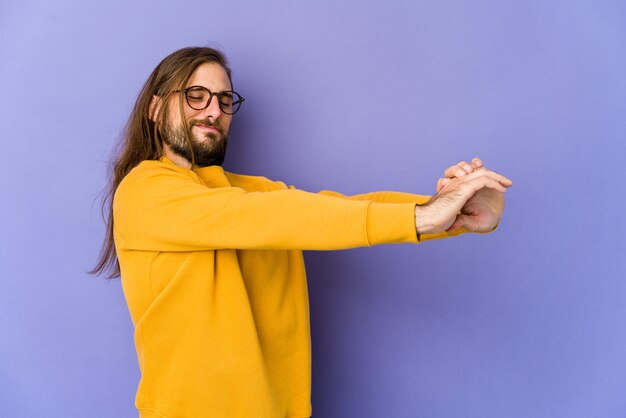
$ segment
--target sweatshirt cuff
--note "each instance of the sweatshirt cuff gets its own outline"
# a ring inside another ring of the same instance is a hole
[[[415,203],[379,203],[371,201],[368,206],[367,211],[366,230],[368,246],[390,243],[417,243],[419,242],[415,225]]]

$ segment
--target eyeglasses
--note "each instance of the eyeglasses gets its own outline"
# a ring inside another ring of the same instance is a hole
[[[185,95],[187,103],[193,110],[204,110],[210,105],[213,95],[217,97],[220,109],[224,114],[232,115],[236,113],[245,99],[234,91],[224,91],[215,93],[202,86],[192,86],[182,90],[175,90],[172,92],[176,93],[183,92]]]

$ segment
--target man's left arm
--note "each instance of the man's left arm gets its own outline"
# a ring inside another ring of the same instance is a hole
[[[422,205],[428,202],[432,196],[415,194],[403,192],[389,191],[381,191],[348,196],[334,191],[327,190],[323,190],[318,193],[332,196],[355,200],[369,200],[382,203],[415,203],[418,205]],[[443,232],[432,234],[420,234],[419,241],[425,241],[446,238],[460,235],[465,233],[472,232],[465,228],[462,227],[450,232],[443,231]]]
[[[503,193],[486,190],[469,200],[459,214],[456,222],[446,231],[434,234],[421,234],[420,241],[430,240],[450,237],[469,232],[475,232],[480,229],[481,223],[488,223],[496,225],[491,229],[480,233],[490,233],[496,229],[504,207]],[[391,191],[383,191],[347,196],[337,192],[324,190],[318,193],[349,199],[360,200],[370,200],[383,203],[415,203],[419,205],[426,205],[433,196]],[[462,177],[484,167],[483,163],[479,158],[475,158],[469,163],[462,161],[449,167],[444,172],[444,176],[437,181],[436,190],[438,194],[452,179]]]

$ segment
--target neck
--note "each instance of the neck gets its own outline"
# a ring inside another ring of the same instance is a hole
[[[163,144],[164,156],[171,160],[176,165],[187,169],[191,169],[191,163],[186,159],[177,154],[174,153],[167,144]]]

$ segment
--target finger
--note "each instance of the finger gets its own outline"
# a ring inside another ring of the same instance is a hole
[[[469,173],[473,172],[474,169],[467,163],[464,161],[462,161],[446,169],[443,175],[448,178],[462,177]]]
[[[465,175],[466,174],[464,170],[457,165],[455,165],[448,167],[444,172],[444,176],[448,178],[460,177]]]
[[[466,225],[465,224],[464,222],[465,216],[463,215],[458,215],[453,223],[450,227],[446,229],[446,232],[452,232],[457,229],[462,227]]]
[[[456,164],[459,166],[468,174],[474,171],[474,167],[470,164],[465,161],[460,161],[460,162]]]
[[[438,193],[446,184],[448,184],[451,179],[447,178],[440,178],[437,183],[437,186],[436,189]]]
[[[512,185],[512,181],[504,176],[494,171],[485,168],[481,168],[475,170],[471,175],[471,179],[482,177],[487,177],[492,179],[498,182],[507,187],[509,187]]]
[[[465,228],[471,231],[479,232],[480,225],[474,217],[467,215],[461,214],[457,216],[457,217],[453,223],[445,232],[453,232],[459,228]],[[486,232],[484,228],[482,229]]]
[[[498,181],[492,178],[484,176],[486,177],[478,177],[467,181],[461,184],[461,188],[470,196],[476,192],[484,188],[489,188],[505,193],[508,188]]]
[[[471,160],[471,164],[476,168],[479,168],[484,167],[484,164],[480,158],[476,157]]]
[[[449,190],[458,193],[463,199],[468,200],[477,192],[485,188],[492,189],[502,193],[506,192],[507,188],[496,180],[487,176],[477,177],[470,178],[469,176],[462,179],[453,187]]]

